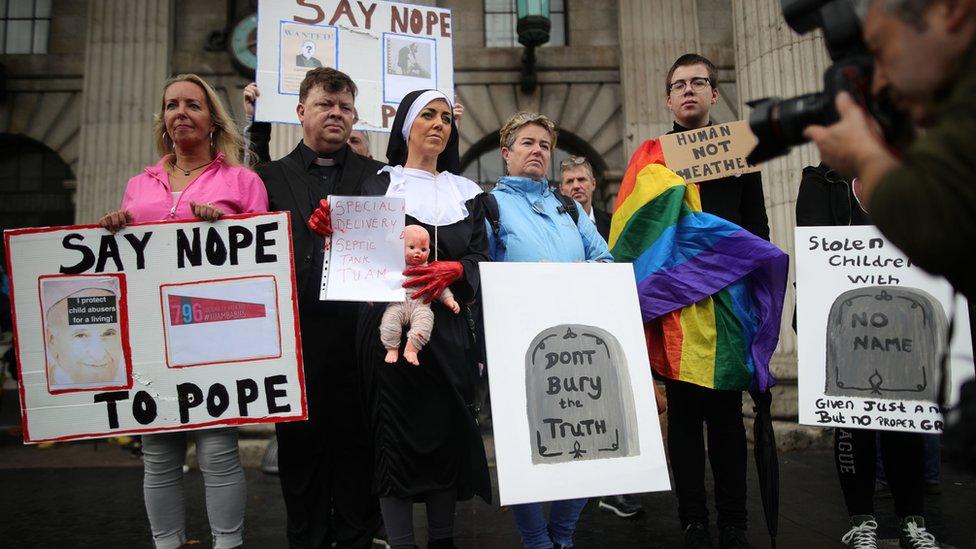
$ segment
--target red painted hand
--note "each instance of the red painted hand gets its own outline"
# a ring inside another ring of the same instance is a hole
[[[333,231],[331,224],[331,209],[327,199],[322,199],[318,208],[313,212],[308,221],[308,226],[312,231],[320,236],[325,237],[331,236]]]
[[[407,268],[402,274],[409,277],[415,277],[404,282],[403,287],[408,288],[420,286],[420,289],[413,293],[412,297],[420,299],[429,304],[440,296],[444,289],[463,275],[463,265],[457,261],[436,261],[428,265]]]

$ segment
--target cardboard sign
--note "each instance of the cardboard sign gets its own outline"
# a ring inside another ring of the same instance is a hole
[[[758,142],[746,120],[727,123],[658,137],[666,160],[667,167],[689,182],[699,182],[760,171],[761,167],[748,164],[745,159]]]
[[[303,419],[307,418],[288,213],[228,216],[215,223],[186,221],[134,224],[115,234],[94,225],[13,230],[4,232],[16,339],[24,442],[66,440]]]
[[[326,244],[329,252],[324,262],[320,290],[320,300],[384,302],[400,302],[406,298],[402,284],[406,278],[402,275],[405,267],[404,230],[405,203],[402,198],[329,196],[333,234]]]
[[[942,431],[943,419],[936,402],[942,375],[940,363],[947,352],[949,357],[949,405],[958,399],[959,387],[972,373],[972,348],[966,302],[962,297],[954,300],[951,286],[942,278],[932,277],[916,267],[873,227],[801,227],[796,230],[797,270],[797,304],[800,424],[935,433]],[[955,336],[947,349],[946,345],[949,315],[955,313]]]
[[[480,265],[487,353],[501,505],[662,490],[670,488],[632,267],[624,264],[484,263]],[[605,288],[602,292],[580,293],[578,288]]]
[[[437,89],[453,97],[453,23],[450,10],[396,2],[337,0],[318,0],[314,2],[288,2],[277,0],[263,0],[258,3],[257,56],[258,64],[256,77],[262,95],[256,104],[256,120],[295,124],[299,123],[296,113],[300,84],[309,70],[318,67],[333,67],[348,74],[358,86],[356,105],[359,119],[356,129],[376,131],[390,131],[397,106],[406,94],[417,89]]]

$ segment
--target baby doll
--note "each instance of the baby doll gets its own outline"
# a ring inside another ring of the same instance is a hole
[[[406,300],[401,303],[390,303],[385,311],[379,328],[381,341],[387,350],[385,361],[392,364],[398,360],[398,352],[403,326],[409,326],[403,356],[410,364],[419,365],[418,353],[429,340],[433,328],[434,316],[429,305],[419,299],[411,298],[409,289]],[[404,232],[406,265],[409,267],[426,265],[429,254],[430,240],[428,232],[420,225],[408,225]],[[460,307],[449,289],[445,288],[438,299],[455,314],[459,313]]]

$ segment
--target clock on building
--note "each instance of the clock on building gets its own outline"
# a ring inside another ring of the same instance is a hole
[[[256,52],[257,48],[257,23],[256,14],[252,14],[241,19],[234,24],[231,34],[231,38],[228,43],[231,55],[235,66],[241,74],[249,78],[254,79],[257,62]]]

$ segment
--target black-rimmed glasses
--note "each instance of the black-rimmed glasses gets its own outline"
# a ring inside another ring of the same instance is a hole
[[[669,92],[672,94],[684,92],[689,84],[690,84],[692,90],[696,92],[704,90],[707,87],[711,85],[711,81],[707,78],[697,77],[689,80],[691,81],[681,80],[673,82],[669,85]]]

